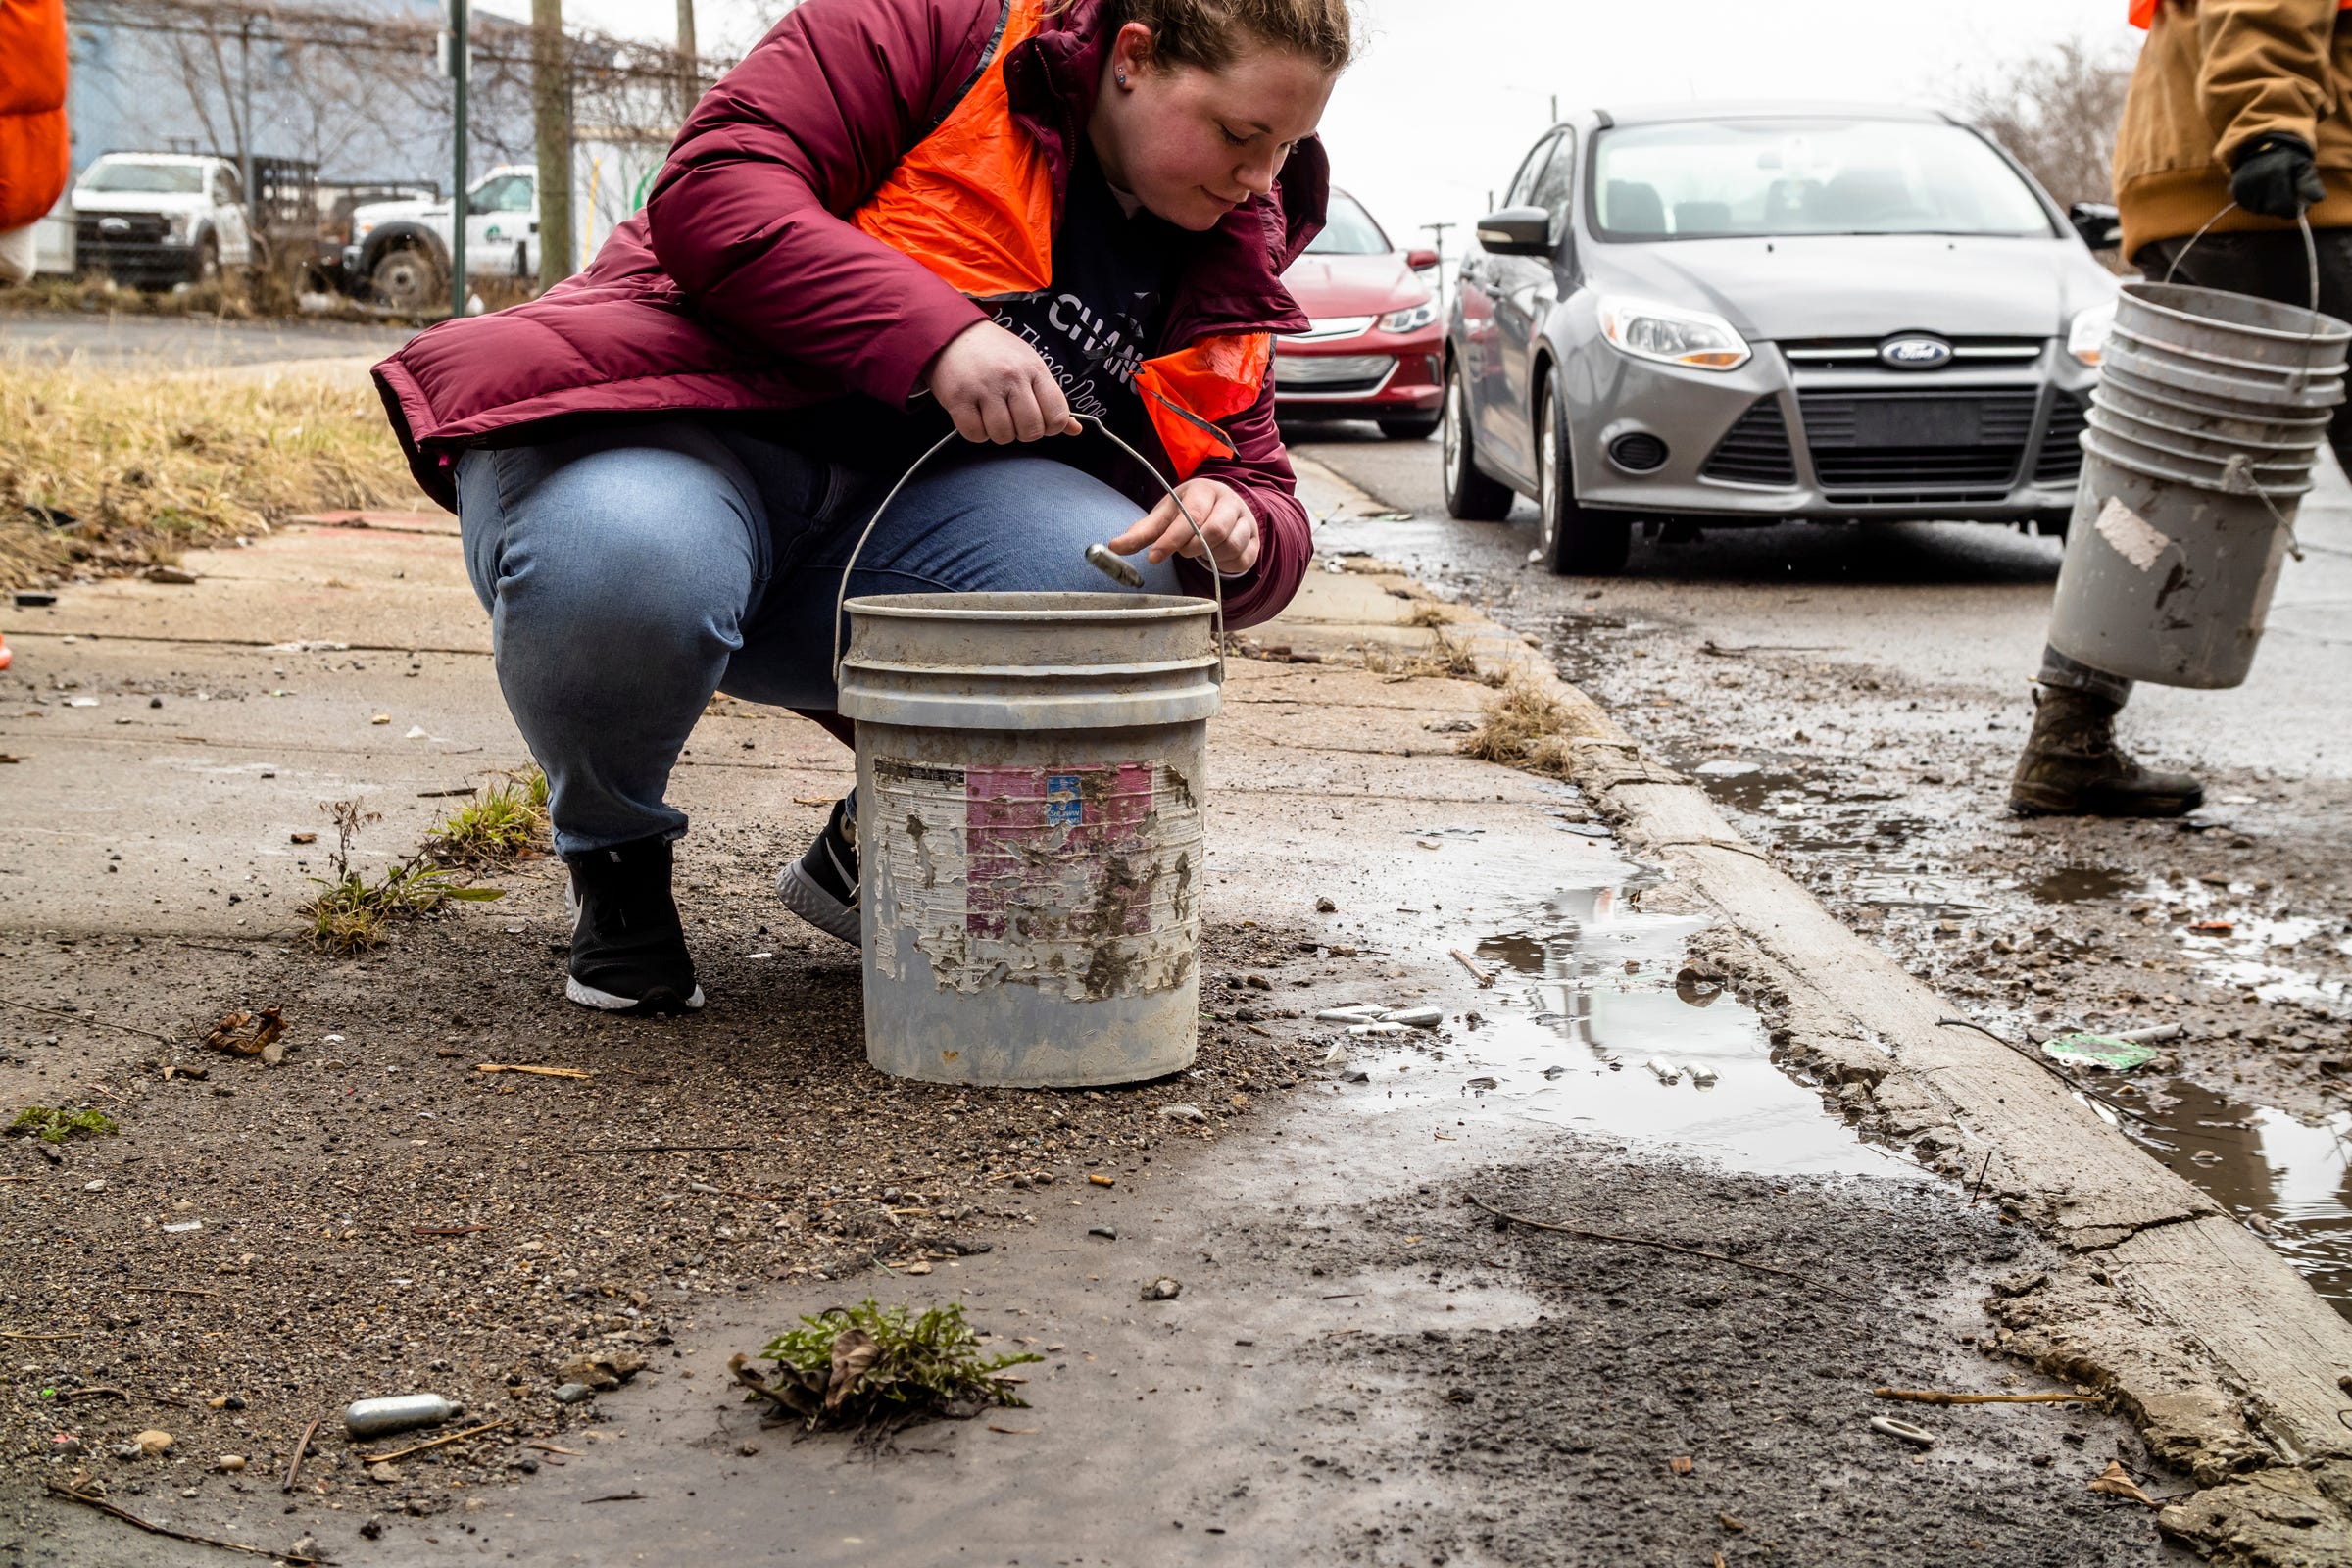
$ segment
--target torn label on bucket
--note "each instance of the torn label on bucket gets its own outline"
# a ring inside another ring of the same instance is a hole
[[[2095,523],[2098,534],[2142,572],[2150,571],[2172,543],[2171,538],[2154,527],[2119,498],[2110,496],[2099,512]]]
[[[862,846],[877,858],[875,963],[880,973],[898,977],[900,932],[909,932],[940,987],[969,992],[1000,984],[1033,984],[1084,1001],[1150,994],[1180,984],[1192,970],[1198,947],[1202,822],[1199,802],[1183,773],[1156,760],[1046,766],[969,766],[876,759],[876,806],[861,815]]]

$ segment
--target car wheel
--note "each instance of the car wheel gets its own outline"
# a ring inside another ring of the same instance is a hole
[[[1547,377],[1538,418],[1538,498],[1540,541],[1536,558],[1555,575],[1613,576],[1624,569],[1630,550],[1632,519],[1628,516],[1584,509],[1576,500],[1566,406],[1555,368]]]
[[[1424,440],[1439,428],[1445,418],[1442,412],[1437,414],[1393,416],[1380,418],[1377,423],[1385,438],[1392,440],[1408,441]]]
[[[375,265],[371,277],[374,288],[386,304],[400,310],[415,311],[424,309],[445,295],[446,290],[441,271],[427,253],[412,246],[388,252]]]
[[[1481,472],[1476,466],[1466,391],[1458,367],[1447,366],[1445,401],[1441,411],[1442,456],[1446,507],[1450,516],[1462,520],[1496,521],[1506,517],[1516,497],[1514,491]]]

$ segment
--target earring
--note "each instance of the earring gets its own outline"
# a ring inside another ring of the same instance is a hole
[[[1127,84],[1128,77],[1124,72],[1118,72],[1115,75],[1116,84],[1123,87]]]

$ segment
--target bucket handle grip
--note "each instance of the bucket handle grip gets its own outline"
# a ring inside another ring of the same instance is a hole
[[[2306,249],[2309,301],[2309,309],[2315,316],[2319,314],[2319,270],[2315,239],[2307,216],[2298,213],[2296,220]],[[2239,204],[2233,200],[2222,208],[2197,230],[2173,258],[2162,281],[2170,286],[2179,268],[2192,249],[2212,228],[2231,212],[2238,210]],[[2315,325],[2314,338],[2319,335]]]
[[[1222,598],[1222,573],[1217,569],[1212,547],[1172,484],[1147,457],[1113,431],[1098,416],[1073,415],[1083,424],[1090,425],[1143,466],[1162,487],[1206,553],[1215,608],[1215,635],[1218,686],[1224,685],[1226,675],[1224,659],[1225,615]],[[844,566],[837,592],[833,628],[832,679],[838,689],[845,654],[843,626],[849,581],[857,562],[879,521],[905,485],[939,452],[961,437],[960,432],[951,430],[923,452],[894,483],[863,527]]]

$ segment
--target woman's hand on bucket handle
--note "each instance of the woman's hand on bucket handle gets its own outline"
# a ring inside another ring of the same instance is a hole
[[[1177,486],[1177,493],[1210,546],[1207,552],[1172,498],[1165,497],[1143,518],[1107,546],[1116,554],[1127,555],[1149,548],[1149,561],[1154,564],[1180,554],[1199,561],[1212,552],[1215,570],[1229,576],[1246,572],[1257,563],[1260,546],[1257,518],[1235,489],[1215,479],[1196,478]]]
[[[991,320],[972,323],[950,342],[935,358],[929,375],[929,388],[966,440],[1002,444],[1036,441],[1052,434],[1078,434],[1083,428],[1071,415],[1065,396],[1042,358],[1027,344]]]

